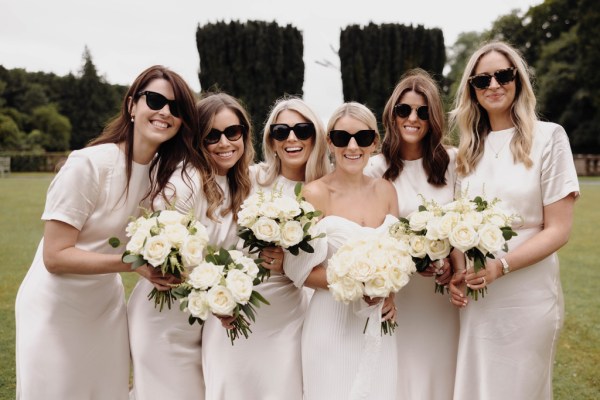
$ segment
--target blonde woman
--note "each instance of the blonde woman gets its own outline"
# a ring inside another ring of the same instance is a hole
[[[563,320],[563,301],[557,252],[568,240],[571,229],[574,203],[579,194],[579,187],[567,135],[561,126],[538,120],[535,113],[536,100],[532,89],[528,66],[515,49],[503,42],[493,42],[483,46],[471,56],[461,80],[450,120],[461,133],[457,164],[461,190],[467,190],[470,197],[482,194],[489,198],[500,197],[503,206],[519,213],[524,222],[516,230],[519,235],[509,241],[509,252],[500,254],[477,273],[471,270],[457,272],[451,284],[453,304],[460,307],[460,336],[454,399],[552,399],[552,367],[556,343]],[[465,297],[465,285],[475,290],[487,288],[485,297],[473,302]]]
[[[284,270],[297,286],[304,285],[316,289],[306,314],[302,336],[302,364],[305,399],[395,399],[397,392],[397,374],[396,341],[394,337],[386,335],[371,342],[363,333],[367,317],[361,316],[360,311],[369,305],[377,304],[385,321],[395,317],[393,296],[383,299],[375,299],[368,304],[362,299],[348,305],[335,301],[328,289],[326,275],[327,260],[347,241],[375,231],[383,231],[398,218],[398,208],[396,192],[390,182],[380,178],[372,178],[363,174],[363,170],[376,147],[379,139],[375,117],[369,109],[359,103],[346,103],[335,111],[328,124],[328,146],[335,159],[334,171],[306,185],[304,189],[305,198],[324,214],[317,226],[327,234],[326,238],[316,241],[314,254],[301,253],[297,258],[286,253]]]

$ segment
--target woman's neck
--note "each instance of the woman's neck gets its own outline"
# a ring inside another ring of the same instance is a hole
[[[305,167],[299,168],[286,168],[286,167],[282,165],[281,170],[281,175],[285,178],[291,181],[300,182],[304,182],[305,180]]]
[[[500,115],[488,114],[490,125],[491,131],[499,131],[507,129],[514,127],[514,124],[511,118],[510,113],[505,113]]]

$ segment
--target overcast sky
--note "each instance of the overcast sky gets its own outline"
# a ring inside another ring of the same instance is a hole
[[[78,72],[81,66],[84,47],[88,45],[97,71],[111,83],[129,85],[143,69],[154,64],[166,65],[182,75],[195,91],[201,90],[198,78],[199,60],[195,39],[196,27],[210,22],[237,20],[241,21],[252,20],[276,21],[280,25],[291,24],[303,32],[305,72],[304,98],[324,120],[343,101],[341,79],[339,70],[318,65],[315,61],[329,60],[339,66],[339,60],[333,50],[338,48],[340,30],[349,24],[388,23],[422,25],[426,28],[439,28],[443,30],[446,46],[452,45],[460,32],[486,30],[497,17],[518,8],[523,12],[533,5],[541,4],[543,0],[344,0],[213,0],[0,0],[0,64],[7,68],[24,68],[29,71],[53,72],[59,75]]]

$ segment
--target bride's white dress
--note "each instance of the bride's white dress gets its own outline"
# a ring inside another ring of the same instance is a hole
[[[369,337],[363,333],[367,317],[357,315],[357,311],[365,309],[366,304],[362,299],[348,305],[336,301],[328,290],[317,289],[314,293],[305,317],[302,339],[302,363],[304,386],[304,396],[305,400],[356,399],[390,400],[396,398],[397,366],[396,341],[393,336],[386,335],[377,338]],[[365,227],[345,218],[331,215],[322,219],[316,226],[328,236],[314,243],[315,250],[313,254],[302,253],[297,257],[286,257],[285,272],[297,286],[301,286],[313,267],[331,256],[347,241],[370,233],[382,231],[398,219],[388,214],[380,227],[376,228]]]

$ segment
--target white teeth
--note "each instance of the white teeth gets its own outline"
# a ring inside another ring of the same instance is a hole
[[[221,157],[225,158],[230,157],[233,155],[233,151],[229,151],[227,152],[217,153],[218,156]]]
[[[152,121],[152,125],[156,126],[160,128],[167,128],[168,126],[168,124],[164,122],[158,121]]]
[[[363,156],[361,155],[344,155],[344,157],[349,159],[352,160],[356,160],[361,158]]]
[[[405,129],[411,131],[417,131],[419,128],[418,127],[408,126],[404,126]]]
[[[303,149],[300,147],[288,147],[290,148],[286,148],[285,151],[290,152],[295,152],[300,151]]]

